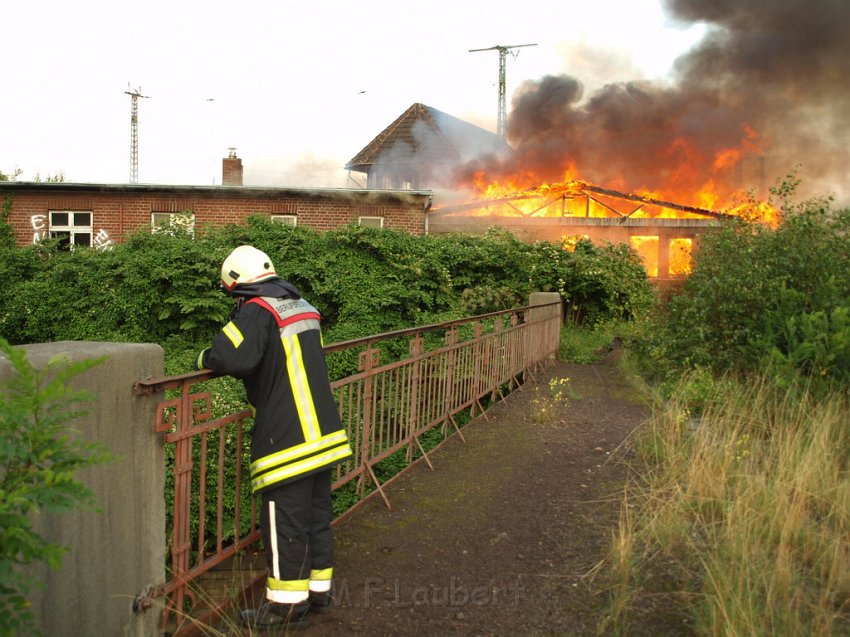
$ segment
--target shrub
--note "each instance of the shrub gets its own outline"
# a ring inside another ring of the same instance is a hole
[[[679,370],[701,366],[714,372],[748,373],[771,361],[805,374],[819,374],[826,368],[830,378],[846,378],[846,372],[838,367],[846,361],[845,327],[843,309],[850,294],[850,253],[847,249],[847,231],[850,226],[850,210],[832,211],[819,199],[798,207],[787,209],[779,226],[773,229],[742,221],[729,223],[703,236],[692,273],[661,310],[652,328],[637,347],[648,359],[649,366],[673,376]]]

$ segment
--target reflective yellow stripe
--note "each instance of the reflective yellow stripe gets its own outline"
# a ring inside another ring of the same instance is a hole
[[[299,339],[297,335],[292,336],[285,336],[281,338],[286,354],[286,364],[295,402],[305,441],[317,440],[321,434],[304,363]]]
[[[345,430],[341,430],[321,437],[317,440],[303,443],[280,452],[275,453],[261,458],[251,463],[251,473],[255,474],[276,466],[295,460],[305,455],[311,454],[347,441],[347,435]]]
[[[269,579],[280,577],[278,541],[278,536],[276,532],[272,532],[270,540],[271,560],[273,567],[272,573],[269,577]],[[269,499],[268,503],[269,529],[277,529],[275,501]]]
[[[280,580],[272,577],[267,577],[267,587],[272,590],[283,591],[307,591],[309,588],[309,580]]]
[[[289,464],[279,469],[264,474],[255,478],[252,482],[252,489],[255,491],[293,476],[305,473],[321,467],[351,455],[352,451],[346,442],[346,444],[316,456],[311,457],[296,463]]]
[[[308,600],[309,596],[309,591],[300,590],[294,591],[279,591],[266,587],[266,598],[269,602],[281,604],[299,604]]]
[[[333,567],[319,570],[311,570],[310,575],[310,580],[328,580],[332,579]]]
[[[227,336],[235,348],[238,348],[244,340],[244,338],[241,332],[235,324],[231,321],[226,325],[222,328],[223,333]]]

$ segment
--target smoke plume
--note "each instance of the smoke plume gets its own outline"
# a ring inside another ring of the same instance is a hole
[[[671,85],[638,81],[607,85],[584,100],[580,81],[568,76],[550,76],[522,85],[514,95],[507,133],[515,152],[508,158],[468,164],[468,175],[481,170],[493,181],[526,173],[538,182],[578,178],[623,191],[643,190],[682,198],[708,188],[721,196],[717,203],[729,203],[733,193],[751,190],[765,196],[765,189],[798,167],[803,194],[835,194],[844,204],[850,196],[850,42],[847,31],[850,8],[849,0],[662,0],[671,17],[683,23],[705,23],[708,28],[702,42],[676,61]]]

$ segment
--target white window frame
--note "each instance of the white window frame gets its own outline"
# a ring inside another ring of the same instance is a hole
[[[358,225],[362,226],[384,228],[384,217],[380,216],[358,216]],[[374,221],[374,219],[378,221],[377,225],[373,223],[368,223],[370,221]],[[367,221],[364,225],[364,220]]]
[[[94,218],[93,211],[89,210],[48,210],[49,228],[49,237],[59,237],[68,236],[68,249],[73,250],[77,244],[88,247],[92,247],[94,236],[93,230],[94,224]],[[68,215],[67,223],[61,225],[55,221],[55,215]],[[77,223],[77,215],[88,215],[88,224]],[[88,238],[88,242],[81,240],[86,234]]]
[[[195,218],[195,213],[190,211],[174,212],[155,211],[151,213],[151,233],[164,232],[173,232],[179,228],[183,228],[192,236],[194,236]]]
[[[276,223],[280,223],[284,225],[297,226],[298,220],[298,216],[294,214],[271,214],[271,221]]]

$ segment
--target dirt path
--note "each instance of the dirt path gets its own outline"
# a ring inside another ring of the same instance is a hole
[[[433,472],[423,462],[393,483],[388,491],[393,510],[388,510],[378,496],[336,527],[337,564],[335,569],[336,605],[327,613],[310,615],[310,626],[297,632],[304,637],[353,634],[386,635],[596,635],[599,621],[605,614],[607,597],[600,581],[584,577],[604,555],[619,515],[619,500],[627,470],[616,449],[648,413],[612,365],[579,366],[558,362],[488,412],[488,419],[481,418],[463,429],[465,443],[456,435],[432,455]],[[548,393],[550,379],[569,378],[574,398],[561,405],[549,423],[534,423],[535,401]]]

